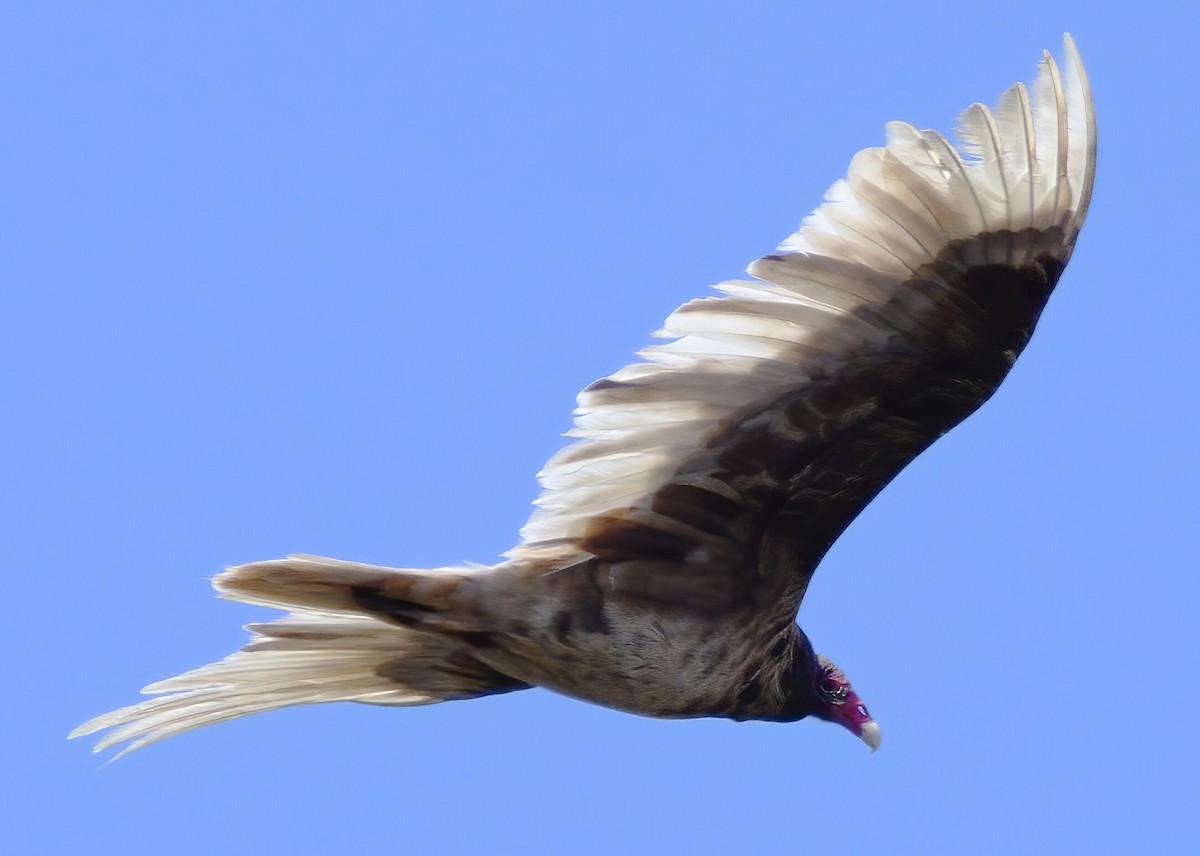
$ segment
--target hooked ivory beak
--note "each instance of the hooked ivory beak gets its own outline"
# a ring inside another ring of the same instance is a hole
[[[875,752],[880,747],[882,736],[881,730],[878,724],[872,720],[869,720],[861,725],[860,738]]]

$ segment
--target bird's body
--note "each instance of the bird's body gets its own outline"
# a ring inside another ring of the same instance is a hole
[[[509,567],[496,574],[498,583],[531,596],[509,604],[498,618],[499,631],[475,655],[500,671],[522,678],[523,682],[633,713],[665,717],[714,715],[729,708],[734,700],[725,697],[728,686],[755,663],[754,640],[734,632],[754,619],[747,609],[718,616],[705,616],[682,610],[663,610],[640,598],[622,595],[618,581],[609,577],[610,568],[595,560],[547,573]],[[510,614],[523,616],[513,623]]]
[[[677,339],[581,393],[573,443],[552,459],[540,476],[545,490],[518,546],[494,567],[404,570],[303,556],[233,567],[215,580],[223,597],[290,610],[285,619],[255,627],[252,643],[226,660],[147,688],[169,694],[91,721],[76,733],[115,728],[100,746],[131,739],[131,748],[207,723],[292,704],[339,700],[401,705],[467,698],[538,686],[632,713],[666,717],[710,716],[786,721],[813,715],[839,722],[876,747],[880,732],[838,668],[815,652],[795,618],[813,570],[851,521],[906,464],[990,398],[1022,352],[1070,255],[1087,209],[1094,171],[1095,127],[1086,77],[1070,39],[1066,81],[1047,54],[1031,100],[1020,84],[1006,93],[994,115],[977,104],[962,115],[960,133],[973,159],[964,160],[940,135],[893,122],[886,148],[865,150],[797,234],[749,268],[755,280],[718,285],[725,296],[687,303],[669,318],[663,334]]]

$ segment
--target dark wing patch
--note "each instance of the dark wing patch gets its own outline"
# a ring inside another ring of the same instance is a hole
[[[1018,269],[994,264],[961,271],[957,261],[965,250],[953,243],[941,259],[927,267],[894,301],[898,303],[920,297],[920,311],[907,307],[866,310],[876,316],[894,311],[914,319],[909,331],[891,334],[878,349],[847,355],[839,369],[815,377],[808,386],[735,413],[710,435],[705,448],[681,465],[669,481],[636,507],[595,517],[577,546],[593,556],[596,585],[604,592],[710,613],[749,606],[777,613],[779,621],[791,622],[813,571],[826,551],[871,499],[925,448],[973,412],[995,391],[1028,340],[1063,265],[1047,255]],[[1017,238],[1002,233],[974,239],[1007,244]]]
[[[882,351],[849,359],[840,370],[814,382],[809,388],[764,405],[763,410],[782,412],[789,430],[768,437],[760,430],[745,433],[736,420],[710,441],[719,468],[717,476],[765,511],[766,524],[758,547],[758,574],[765,603],[777,602],[782,614],[794,614],[813,570],[835,540],[871,500],[918,454],[981,406],[995,392],[1028,341],[1063,266],[1056,258],[1044,256],[1020,269],[991,264],[961,272],[939,263],[930,267],[927,279],[950,285],[909,333],[894,335]],[[1013,236],[999,235],[977,239],[1007,241]],[[745,417],[765,425],[760,412]],[[958,255],[962,247],[951,246],[948,255]]]

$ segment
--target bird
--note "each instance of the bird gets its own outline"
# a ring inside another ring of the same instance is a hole
[[[990,399],[1024,349],[1075,247],[1093,192],[1097,138],[1091,87],[1074,41],[1065,35],[1063,69],[1044,51],[1032,87],[1016,83],[990,108],[975,102],[958,117],[956,146],[936,131],[888,122],[885,145],[862,150],[796,232],[747,268],[749,279],[719,283],[715,295],[687,302],[668,317],[658,336],[670,340],[640,350],[638,360],[582,390],[567,444],[539,472],[541,493],[516,545],[496,564],[407,570],[300,554],[228,568],[212,580],[219,597],[285,611],[277,620],[249,625],[250,642],[224,659],[144,688],[153,698],[86,721],[70,737],[105,732],[94,751],[124,744],[121,754],[194,728],[287,706],[342,701],[405,707],[541,688],[610,708],[644,716],[793,722],[811,717],[841,725],[876,750],[883,733],[845,673],[815,647],[796,619],[811,576],[832,544],[870,501],[915,457]]]

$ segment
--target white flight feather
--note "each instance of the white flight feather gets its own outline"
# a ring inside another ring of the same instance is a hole
[[[437,697],[398,685],[380,676],[377,668],[426,643],[424,636],[366,616],[338,615],[304,612],[267,624],[247,627],[258,634],[248,647],[220,661],[145,687],[144,694],[166,694],[94,718],[70,733],[73,738],[111,729],[95,746],[96,752],[129,741],[117,757],[179,733],[254,713],[300,704],[351,700],[376,704],[415,705],[440,701]],[[287,631],[299,638],[272,637]]]

